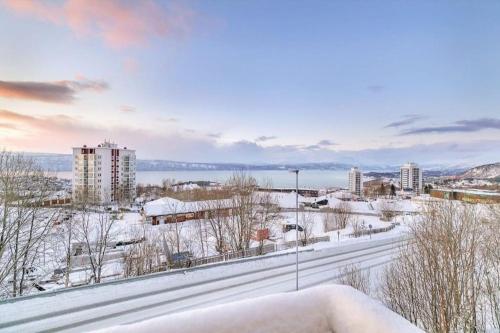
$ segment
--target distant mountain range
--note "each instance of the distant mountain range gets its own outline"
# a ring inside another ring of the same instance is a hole
[[[424,168],[423,173],[423,177],[434,177],[451,176],[455,176],[460,175],[465,170],[461,168],[457,169],[451,168],[453,169],[433,170],[428,170]],[[399,170],[395,171],[387,172],[379,172],[375,171],[365,172],[364,175],[365,176],[376,178],[399,178],[400,174]]]
[[[224,170],[228,171],[247,170],[286,170],[295,168],[299,168],[303,170],[348,170],[352,165],[340,163],[312,163],[290,164],[253,164],[231,163],[208,163],[184,162],[165,160],[153,160],[137,159],[136,166],[137,171],[180,171],[184,170],[199,171],[203,171]],[[43,169],[53,171],[71,171],[72,165],[72,156],[68,154],[29,153],[24,153],[25,155],[34,159]]]
[[[215,170],[226,171],[249,170],[286,170],[290,169],[313,170],[348,170],[353,166],[352,164],[331,162],[323,163],[271,164],[253,164],[231,163],[206,163],[184,162],[165,160],[155,160],[137,159],[137,171],[211,171]],[[471,169],[461,166],[423,165],[424,175],[437,177],[441,176],[460,175],[465,178],[491,178],[500,177],[500,163],[494,163],[475,167]],[[71,171],[72,163],[72,156],[68,154],[28,153],[24,154],[34,159],[43,168],[50,171]],[[399,165],[359,165],[366,175],[374,177],[387,177],[391,178],[399,175]]]
[[[472,168],[468,170],[461,174],[461,178],[468,179],[489,179],[500,178],[500,162],[495,163],[483,165]]]

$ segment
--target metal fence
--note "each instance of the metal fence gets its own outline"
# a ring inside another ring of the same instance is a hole
[[[396,227],[397,223],[392,223],[390,226],[381,228],[369,229],[365,229],[356,231],[350,234],[349,233],[349,237],[358,237],[373,234],[390,231]]]
[[[312,237],[306,240],[299,239],[299,246],[305,246],[320,242],[329,242],[330,240],[330,236],[326,235],[328,236]],[[291,241],[289,241],[279,245],[278,244],[279,250],[282,250],[295,247],[295,240]]]
[[[295,247],[295,241],[289,241],[284,243],[278,244],[267,244],[262,247],[256,247],[244,250],[233,252],[229,252],[224,254],[200,258],[192,259],[189,265],[191,267],[220,262],[242,258],[257,256],[284,250]],[[303,240],[299,240],[299,246],[310,245],[319,242],[326,242],[330,241],[330,236],[322,236],[320,237],[311,237],[305,243]]]
[[[219,255],[210,256],[206,257],[193,259],[191,262],[191,267],[207,264],[225,261],[242,258],[255,256],[275,252],[276,248],[275,244],[266,244],[265,246],[241,250],[242,251],[229,252]]]

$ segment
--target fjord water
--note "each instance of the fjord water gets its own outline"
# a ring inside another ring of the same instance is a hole
[[[179,182],[192,181],[213,181],[223,183],[233,175],[234,171],[136,171],[136,182],[139,184],[149,184],[160,185],[163,179],[173,179]],[[302,170],[299,175],[299,187],[313,188],[346,187],[348,180],[348,171],[344,170]],[[295,187],[295,175],[290,173],[286,170],[254,170],[245,172],[252,176],[261,184],[263,184],[269,179],[274,187]],[[72,176],[70,171],[57,172],[57,177],[64,179],[71,179]]]

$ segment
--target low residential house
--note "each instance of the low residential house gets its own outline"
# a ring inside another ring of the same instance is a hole
[[[43,199],[42,206],[46,207],[51,206],[55,206],[66,205],[71,203],[71,194],[70,194],[65,191],[59,191],[52,194],[44,200]]]
[[[436,198],[452,200],[457,200],[471,203],[494,204],[500,204],[500,193],[491,191],[480,190],[466,189],[430,189],[430,196]]]
[[[228,216],[232,215],[233,202],[229,199],[217,200],[193,201],[182,201],[169,197],[165,197],[157,200],[151,201],[145,204],[143,208],[143,212],[147,222],[153,225],[181,222],[199,219],[206,219],[215,214],[219,214],[224,216]]]

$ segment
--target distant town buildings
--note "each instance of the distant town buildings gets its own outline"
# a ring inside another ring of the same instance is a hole
[[[400,171],[400,187],[402,192],[412,192],[419,195],[422,189],[422,170],[417,164],[413,163],[408,163],[401,166]]]
[[[93,202],[110,203],[132,201],[135,197],[136,163],[135,151],[126,148],[120,148],[115,144],[106,141],[96,147],[88,147],[85,145],[73,148],[73,180],[72,184],[73,196],[73,200],[89,200]]]
[[[361,197],[363,193],[363,185],[362,172],[357,167],[353,167],[349,172],[349,190],[351,193]]]
[[[430,189],[430,196],[436,198],[452,200],[457,200],[471,203],[494,204],[500,204],[500,193],[496,192],[483,190],[465,189]]]

